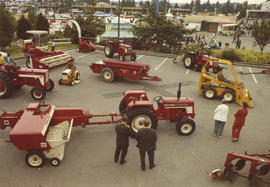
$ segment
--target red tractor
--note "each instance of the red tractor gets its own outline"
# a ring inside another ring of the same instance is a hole
[[[184,66],[188,69],[194,69],[194,68],[199,71],[201,71],[202,67],[206,64],[207,61],[214,58],[208,55],[207,56],[203,50],[200,50],[196,52],[190,51],[188,51],[183,54],[182,53],[177,55],[178,56],[174,58],[173,62],[176,63],[180,60],[183,60]],[[216,64],[215,63],[207,65],[206,69],[212,69],[214,73],[217,73],[220,69],[220,67]]]
[[[9,69],[9,64],[6,64],[0,68],[0,98],[5,98],[9,97],[12,92],[13,88],[19,88],[23,86],[24,85],[32,86],[31,95],[33,99],[37,100],[41,100],[45,98],[46,96],[46,91],[50,91],[53,90],[54,86],[54,81],[49,78],[49,74],[48,70],[44,69],[32,69],[16,67],[11,67],[13,68]]]
[[[107,57],[112,58],[114,55],[114,53],[118,53],[120,62],[121,61],[125,61],[125,57],[128,56],[130,56],[131,61],[135,61],[136,59],[136,55],[134,51],[132,51],[132,49],[130,45],[125,44],[125,42],[121,40],[118,41],[107,41],[104,47],[104,52]]]
[[[194,100],[188,97],[181,97],[181,83],[179,83],[179,88],[177,93],[177,97],[167,97],[157,96],[152,99],[154,103],[150,102],[147,96],[145,91],[138,91],[140,90],[133,91],[129,91],[125,92],[124,97],[121,101],[119,107],[120,113],[128,115],[128,124],[130,125],[133,132],[137,133],[138,129],[143,127],[142,123],[144,119],[150,123],[151,128],[157,128],[158,120],[168,120],[177,122],[176,126],[176,130],[179,135],[191,135],[194,131],[196,126],[194,121],[192,120],[195,116],[194,105]],[[158,104],[155,108],[154,104]]]

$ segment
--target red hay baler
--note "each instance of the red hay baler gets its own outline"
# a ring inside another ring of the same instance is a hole
[[[147,74],[150,70],[150,65],[133,62],[134,63],[109,60],[103,60],[93,63],[89,66],[91,70],[95,73],[100,73],[102,77],[102,79],[106,82],[112,82],[114,81],[116,77],[121,78],[126,78],[130,80],[142,80],[157,81],[161,81],[161,78],[160,78],[156,76],[151,76]]]
[[[27,152],[25,159],[26,164],[33,168],[41,167],[47,158],[52,166],[58,166],[63,158],[65,145],[70,139],[72,128],[78,126],[84,127],[87,125],[94,125],[111,124],[121,121],[116,118],[122,115],[114,113],[101,115],[92,115],[87,110],[85,111],[81,108],[58,108],[51,104],[37,103],[31,103],[25,110],[21,110],[15,113],[9,113],[5,111],[0,112],[0,129],[4,129],[9,126],[12,129],[9,134],[10,142],[20,150],[23,150]],[[95,117],[111,117],[111,119],[107,121],[90,122],[89,119]]]

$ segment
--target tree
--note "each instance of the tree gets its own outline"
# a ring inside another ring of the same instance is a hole
[[[49,23],[46,17],[45,17],[41,14],[39,14],[37,18],[37,20],[35,28],[37,30],[44,30],[49,31]]]
[[[143,17],[139,18],[139,23],[142,23],[139,25],[134,25],[132,29],[132,33],[139,39],[144,42],[151,48],[159,48],[161,49],[168,48],[170,49],[179,46],[184,39],[183,35],[190,32],[189,30],[186,30],[182,24],[176,24],[165,18],[167,17],[153,13],[151,13],[151,14],[145,17]]]
[[[237,16],[237,20],[239,20],[243,18],[246,18],[246,8],[242,8],[239,15]]]
[[[18,20],[17,31],[17,35],[19,39],[24,39],[24,40],[29,38],[31,36],[25,32],[28,30],[32,30],[32,26],[28,19],[27,19],[22,15],[20,19]]]
[[[261,23],[257,22],[256,21],[253,25],[253,30],[252,34],[259,46],[262,54],[265,46],[270,43],[270,31],[269,33],[270,27],[270,21],[268,21],[262,20]]]
[[[1,6],[0,7],[0,26],[1,24],[0,31],[0,46],[2,51],[5,51],[5,47],[10,45],[11,42],[14,36],[14,34],[16,27],[16,23],[15,19],[8,10]]]

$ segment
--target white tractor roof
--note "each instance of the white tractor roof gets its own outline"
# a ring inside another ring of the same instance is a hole
[[[42,34],[48,34],[48,31],[40,30],[29,30],[27,31],[26,32],[26,33],[33,34],[41,35]]]

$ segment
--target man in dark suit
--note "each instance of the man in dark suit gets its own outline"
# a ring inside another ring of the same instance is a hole
[[[150,123],[146,121],[143,121],[144,126],[145,127],[138,130],[137,139],[138,144],[137,145],[139,149],[140,155],[141,164],[141,168],[144,172],[145,168],[145,156],[146,152],[147,152],[150,164],[150,169],[151,169],[155,167],[154,160],[154,152],[156,148],[156,142],[157,138],[156,133],[154,129],[150,128]]]
[[[116,141],[116,147],[114,159],[115,163],[118,162],[119,156],[121,151],[121,155],[120,164],[122,164],[126,163],[125,157],[126,157],[129,144],[130,127],[127,124],[127,118],[128,117],[124,116],[121,121],[122,122],[118,124],[115,126],[116,136],[117,134]]]

